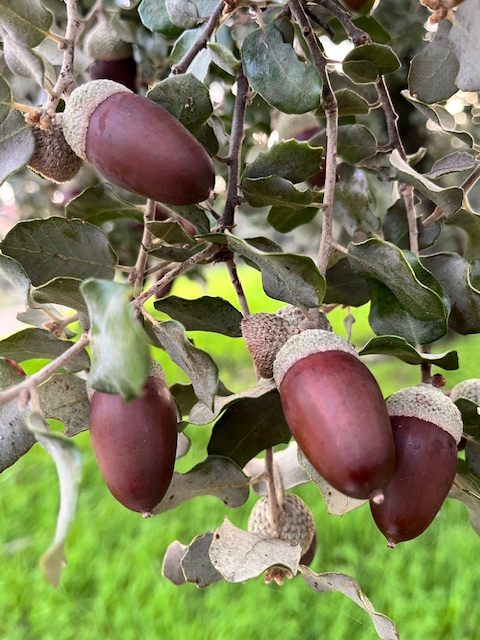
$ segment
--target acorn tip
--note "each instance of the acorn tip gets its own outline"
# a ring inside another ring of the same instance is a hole
[[[370,494],[369,499],[370,500],[375,504],[380,505],[384,502],[384,494],[382,490],[380,489],[376,489]]]

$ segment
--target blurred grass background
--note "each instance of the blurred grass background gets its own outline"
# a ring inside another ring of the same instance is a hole
[[[116,504],[103,484],[92,455],[87,433],[75,438],[85,457],[78,513],[67,541],[68,566],[57,591],[50,587],[36,564],[53,537],[58,499],[55,467],[46,453],[37,446],[0,477],[0,639],[5,640],[151,640],[162,637],[172,640],[209,640],[278,639],[369,640],[377,637],[367,615],[340,594],[314,594],[298,577],[282,586],[264,585],[262,577],[240,585],[220,583],[201,591],[191,585],[176,587],[161,577],[162,558],[168,544],[176,538],[186,544],[195,536],[218,525],[226,515],[238,526],[245,527],[255,496],[242,508],[229,512],[216,498],[200,498],[148,521]],[[396,621],[402,640],[470,640],[479,637],[477,603],[480,590],[480,573],[477,569],[480,540],[470,527],[463,505],[449,499],[426,534],[391,551],[371,520],[368,506],[341,517],[328,516],[317,488],[307,484],[294,490],[310,505],[317,523],[318,547],[312,570],[343,572],[355,577],[376,608]],[[236,392],[254,382],[254,372],[242,341],[213,334],[190,333],[196,344],[210,352],[218,364],[223,382]],[[419,369],[394,359],[377,357],[366,359],[386,394],[419,381]],[[443,341],[434,351],[458,349],[462,369],[446,373],[448,388],[462,379],[479,376],[478,363],[480,336],[455,337]],[[282,305],[264,296],[258,273],[244,267],[240,272],[252,311],[273,311]],[[210,427],[189,427],[187,432],[194,442],[188,455],[180,461],[177,468],[183,472],[205,457]],[[221,267],[209,269],[208,295],[222,295],[235,304],[235,296]],[[352,310],[356,318],[351,339],[358,348],[371,337],[366,309]],[[185,278],[175,284],[173,293],[193,298],[208,292],[199,284]],[[156,352],[170,383],[188,380],[160,351]],[[339,309],[329,315],[337,331],[344,335],[343,320],[347,312]]]

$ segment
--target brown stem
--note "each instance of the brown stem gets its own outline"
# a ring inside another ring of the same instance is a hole
[[[418,230],[414,197],[414,191],[413,187],[402,183],[400,186],[400,192],[404,201],[407,214],[408,227],[409,231],[409,240],[411,252],[418,257],[419,255]]]
[[[196,264],[204,259],[211,258],[219,250],[219,246],[217,245],[210,244],[203,250],[187,258],[184,262],[173,268],[156,282],[146,291],[134,298],[131,303],[135,310],[138,310],[148,299],[156,294],[160,290],[178,276],[186,272]]]
[[[172,67],[172,73],[176,75],[185,73],[197,54],[203,49],[218,26],[225,7],[225,0],[221,0],[211,15],[202,32],[195,42],[178,63]]]
[[[237,90],[233,114],[228,159],[228,187],[226,201],[223,213],[217,225],[220,231],[233,228],[234,222],[235,210],[238,204],[238,187],[240,180],[241,152],[244,134],[244,123],[249,87],[247,78],[243,73],[242,67],[240,65],[237,75]]]
[[[432,365],[429,363],[423,363],[419,366],[421,366],[421,379],[422,383],[432,384]],[[421,345],[420,350],[424,353],[428,354],[431,352],[430,345]]]
[[[83,350],[90,340],[88,333],[84,333],[76,343],[75,343],[59,356],[44,367],[34,374],[26,378],[20,383],[12,387],[10,387],[0,392],[0,406],[10,401],[21,394],[22,392],[27,391],[45,381],[59,369],[70,361]]]
[[[56,108],[63,94],[69,95],[73,89],[74,85],[74,63],[75,43],[80,25],[80,21],[78,17],[77,0],[65,0],[67,11],[67,25],[64,39],[58,47],[64,50],[62,65],[56,82],[46,101],[45,108],[48,115],[52,117],[55,114]]]
[[[243,315],[245,316],[250,314],[249,308],[245,293],[241,282],[239,278],[235,262],[232,256],[232,258],[226,261],[232,283],[235,289]]]
[[[325,275],[328,265],[329,258],[332,250],[332,214],[333,210],[337,163],[336,159],[338,136],[338,106],[335,94],[331,86],[325,58],[300,0],[292,0],[290,5],[292,13],[300,27],[314,64],[322,76],[323,82],[323,102],[326,118],[326,132],[327,142],[325,166],[326,172],[324,191],[322,229],[318,259],[318,267],[320,272]]]
[[[398,150],[403,160],[406,160],[406,154],[400,136],[398,126],[398,115],[395,110],[387,86],[382,75],[376,83],[376,86],[378,98],[385,115],[387,130],[389,139],[389,143],[391,147]]]
[[[406,153],[401,139],[398,127],[398,115],[395,110],[386,83],[382,75],[376,83],[377,95],[385,116],[390,147],[398,150],[403,160],[407,159]],[[409,240],[410,250],[417,256],[419,255],[418,234],[417,218],[415,206],[414,191],[413,186],[402,183],[399,183],[399,190],[405,205],[409,231]]]
[[[352,41],[355,46],[366,44],[371,42],[370,36],[365,32],[357,28],[352,22],[350,13],[335,2],[331,0],[315,0],[318,5],[322,7],[332,15],[336,17],[344,29],[347,35]]]
[[[129,277],[129,282],[133,283],[134,291],[134,295],[138,295],[140,293],[143,286],[144,276],[150,248],[152,240],[152,235],[148,228],[147,223],[153,221],[155,217],[156,202],[149,198],[144,213],[144,225],[143,234],[135,267]]]

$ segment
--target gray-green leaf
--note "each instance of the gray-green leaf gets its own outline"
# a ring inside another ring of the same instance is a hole
[[[147,337],[129,302],[131,290],[128,286],[105,280],[89,279],[82,284],[81,289],[88,308],[91,325],[91,341],[92,365],[88,380],[89,386],[96,390],[108,393],[119,394],[127,401],[139,396],[150,370],[150,357]]]

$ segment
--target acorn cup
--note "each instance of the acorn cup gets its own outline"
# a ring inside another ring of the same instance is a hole
[[[162,107],[152,101],[133,93],[121,84],[106,80],[94,80],[74,89],[67,103],[64,114],[64,134],[68,143],[79,157],[89,162],[107,179],[116,185],[163,203],[180,205],[197,203],[208,198],[213,187],[215,177],[211,159],[200,144],[181,123]]]
[[[471,401],[480,406],[480,379],[473,378],[465,380],[459,383],[452,388],[449,395],[450,399],[454,402],[460,398],[464,398]]]
[[[378,384],[368,369],[359,359],[353,347],[348,342],[331,332],[315,328],[292,336],[279,351],[273,366],[275,382],[279,391],[284,415],[292,434],[310,463],[325,480],[343,494],[358,499],[372,498],[377,501],[382,501],[382,490],[393,474],[395,459],[393,437],[385,404]]]
[[[100,470],[108,488],[117,501],[129,509],[142,513],[146,517],[150,516],[155,506],[161,501],[167,490],[173,475],[177,442],[177,413],[175,403],[163,378],[157,371],[145,383],[143,395],[126,403],[120,395],[94,391],[91,397],[90,434],[94,453]]]
[[[126,59],[131,57],[133,53],[132,45],[122,40],[114,28],[107,19],[104,18],[98,22],[92,30],[88,34],[85,41],[85,49],[88,56],[98,61],[113,61]]]
[[[293,546],[300,545],[302,556],[309,550],[315,534],[315,523],[309,507],[297,496],[293,494],[286,494],[283,499],[278,520],[278,535],[276,535],[269,517],[269,511],[268,498],[264,497],[256,502],[250,514],[248,522],[248,531],[267,537],[273,538],[277,537]]]
[[[27,166],[36,173],[56,183],[63,183],[73,179],[78,172],[82,165],[82,160],[73,151],[66,141],[63,133],[62,118],[62,114],[56,114],[52,121],[50,130],[44,130],[37,126],[32,126],[32,131],[35,141],[35,145],[34,152]]]
[[[463,428],[460,411],[448,397],[431,385],[422,384],[401,390],[388,398],[387,405],[395,441],[396,463],[394,474],[384,490],[384,501],[380,504],[370,503],[371,512],[377,526],[387,539],[389,547],[394,547],[397,543],[415,538],[428,528],[449,493],[455,477],[457,462],[457,444],[460,440]]]
[[[121,40],[112,25],[105,19],[96,25],[86,38],[85,47],[87,54],[95,60],[88,70],[93,80],[106,79],[122,84],[133,92],[137,92],[137,64],[133,56],[133,49],[131,44]]]

